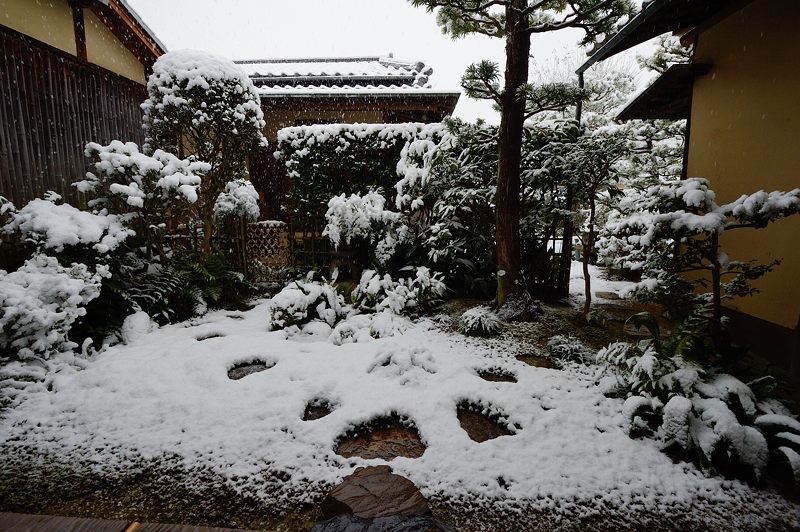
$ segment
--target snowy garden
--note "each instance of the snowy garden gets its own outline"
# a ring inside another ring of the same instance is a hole
[[[247,155],[266,144],[264,115],[252,80],[232,61],[203,52],[183,50],[166,53],[155,63],[143,108],[144,146],[122,140],[85,146],[89,172],[74,185],[87,199],[72,206],[54,193],[18,206],[0,198],[0,461],[0,496],[9,508],[127,515],[130,508],[145,508],[156,517],[231,526],[311,526],[321,497],[358,467],[387,464],[414,483],[434,507],[434,516],[459,529],[637,528],[674,529],[700,522],[712,529],[791,529],[800,527],[800,422],[782,379],[745,371],[726,333],[723,302],[755,293],[752,282],[781,265],[726,255],[721,236],[730,231],[761,228],[800,211],[800,190],[754,192],[723,205],[703,177],[680,178],[685,124],[666,121],[614,122],[612,111],[629,98],[634,88],[629,73],[602,68],[580,88],[557,78],[526,85],[516,201],[499,198],[498,169],[503,163],[501,128],[481,123],[326,124],[283,128],[269,148],[287,169],[292,185],[286,204],[291,227],[315,227],[315,239],[347,259],[332,264],[317,248],[291,266],[259,279],[244,250],[248,224],[259,219],[258,194],[248,180]],[[497,65],[480,63],[466,73],[465,86],[475,96],[500,94]],[[519,261],[503,266],[499,210],[511,205]],[[680,59],[668,39],[655,56],[641,59],[646,67]],[[143,502],[134,487],[171,501]]]

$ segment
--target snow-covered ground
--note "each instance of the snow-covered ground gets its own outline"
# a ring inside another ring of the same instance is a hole
[[[193,323],[163,327],[101,353],[82,370],[60,375],[50,391],[34,392],[0,422],[0,448],[30,447],[66,461],[89,462],[110,473],[127,463],[169,455],[179,457],[187,468],[198,467],[216,472],[234,488],[278,507],[311,500],[358,466],[382,461],[343,458],[332,452],[338,437],[355,425],[393,411],[412,420],[428,448],[420,459],[397,458],[390,463],[395,471],[414,481],[427,496],[477,501],[557,513],[572,517],[620,512],[702,512],[705,507],[718,516],[748,508],[756,528],[764,515],[781,516],[790,525],[800,525],[798,507],[766,492],[758,492],[741,483],[703,475],[691,465],[674,463],[650,442],[631,440],[622,429],[621,400],[604,397],[595,386],[591,372],[578,366],[557,370],[531,367],[514,359],[520,346],[508,340],[476,341],[438,329],[433,321],[407,322],[404,334],[362,343],[334,346],[325,336],[287,337],[284,331],[267,332],[267,302],[262,302],[246,313],[215,312]],[[456,404],[465,399],[491,406],[521,428],[515,434],[480,443],[470,440],[457,421]],[[228,379],[227,370],[235,364],[258,359],[274,366],[239,380]],[[301,421],[307,401],[324,398],[336,406],[332,414],[316,421]],[[518,383],[488,382],[478,377],[476,369],[500,367],[516,375]]]
[[[636,284],[629,281],[607,279],[607,270],[594,265],[589,265],[589,273],[591,277],[591,288],[594,300],[601,299],[597,294],[599,292],[606,292],[615,293],[622,298],[625,291],[630,289]],[[583,305],[585,298],[585,293],[583,269],[582,263],[578,261],[573,261],[571,265],[570,274],[570,299],[576,305]]]

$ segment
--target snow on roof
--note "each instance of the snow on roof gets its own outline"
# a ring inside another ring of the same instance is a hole
[[[368,92],[393,92],[431,94],[430,77],[434,70],[422,61],[402,61],[389,57],[377,56],[345,57],[337,58],[307,58],[244,60],[236,61],[253,81],[261,94],[291,94],[329,93],[344,94],[348,93],[361,94]],[[434,91],[441,94],[450,92]]]

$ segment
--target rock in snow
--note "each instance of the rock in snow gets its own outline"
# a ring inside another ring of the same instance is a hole
[[[321,509],[324,519],[343,514],[351,514],[357,517],[367,518],[397,516],[420,516],[432,514],[429,506],[417,487],[407,478],[394,474],[389,466],[360,467],[352,474],[344,478],[342,482],[331,491],[322,502]]]

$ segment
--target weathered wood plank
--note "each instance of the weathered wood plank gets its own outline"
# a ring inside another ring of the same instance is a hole
[[[69,517],[7,513],[0,513],[0,530],[7,532],[125,532],[129,525],[128,521],[114,520],[105,520]]]
[[[236,531],[247,532],[241,529],[168,524],[130,522],[122,520],[111,520],[28,514],[8,513],[0,513],[0,531],[5,532],[232,532]]]

